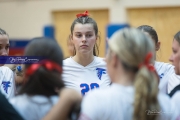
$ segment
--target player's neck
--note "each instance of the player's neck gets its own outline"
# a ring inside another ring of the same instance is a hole
[[[114,83],[120,84],[124,86],[129,86],[133,85],[133,82],[132,82],[134,78],[134,74],[128,73],[124,73],[120,74],[121,73],[117,74],[116,75],[114,78]]]
[[[81,55],[83,54],[76,54],[73,58],[73,60],[85,67],[86,66],[90,64],[94,59],[94,55],[86,54]]]

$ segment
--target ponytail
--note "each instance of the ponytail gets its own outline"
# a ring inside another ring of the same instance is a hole
[[[149,70],[146,66],[142,66],[137,73],[136,77],[135,78],[135,93],[134,98],[135,96],[134,103],[134,110],[133,119],[136,120],[156,120],[158,119],[158,115],[148,115],[148,111],[159,111],[160,109],[157,96],[158,96],[158,80],[157,76],[154,72]]]

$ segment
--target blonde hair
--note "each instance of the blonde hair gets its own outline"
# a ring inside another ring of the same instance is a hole
[[[117,55],[124,68],[127,72],[132,71],[132,69],[135,74],[134,83],[135,90],[134,101],[134,108],[133,119],[136,120],[153,120],[157,119],[158,115],[147,115],[147,110],[159,110],[159,105],[157,97],[158,91],[158,79],[156,74],[148,69],[146,66],[139,68],[139,65],[143,63],[146,57],[149,52],[154,53],[154,47],[155,47],[152,41],[145,34],[138,30],[133,28],[127,28],[122,30],[118,31],[113,35],[109,41],[109,46],[112,51]],[[151,58],[151,62],[153,62],[153,58]]]

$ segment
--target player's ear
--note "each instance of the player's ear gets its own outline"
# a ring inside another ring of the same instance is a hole
[[[96,43],[98,39],[99,41],[100,39],[100,35],[98,33],[96,36]]]
[[[161,42],[159,40],[156,44],[155,48],[157,52],[160,48]]]
[[[69,38],[70,41],[73,40],[73,35],[71,34],[70,33]]]
[[[115,54],[113,54],[111,60],[112,60],[112,64],[115,69],[118,65],[119,61],[119,60],[117,55]]]

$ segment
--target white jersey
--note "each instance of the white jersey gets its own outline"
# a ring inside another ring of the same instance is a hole
[[[157,72],[160,78],[159,86],[159,90],[164,93],[166,93],[164,94],[170,93],[171,90],[176,86],[178,85],[176,84],[171,82],[176,81],[179,81],[179,78],[180,76],[176,75],[175,73],[174,66],[168,63],[159,62],[155,62],[155,65],[154,65]],[[170,87],[168,89],[168,82],[170,82],[172,83]]]
[[[3,66],[1,66],[0,69],[0,91],[7,97],[5,98],[10,98],[14,96],[15,94],[15,84],[13,71],[7,67]]]
[[[34,96],[29,96],[25,94],[21,95],[20,95],[13,98],[9,100],[9,101],[20,115],[26,120],[41,120],[49,111],[58,101],[58,96],[52,96],[48,98],[47,97],[38,95]]]
[[[168,82],[168,94],[177,86],[180,84],[180,76],[178,75],[175,74],[177,73],[173,73],[170,77],[170,80]]]
[[[176,106],[176,108],[179,113],[179,120],[180,120],[180,102],[179,104],[180,100],[180,91],[179,90],[172,96],[171,100],[172,104],[175,104]]]
[[[95,88],[101,88],[106,87],[110,85],[110,79],[107,73],[106,68],[106,64],[103,59],[104,58],[94,57],[94,59],[89,65],[85,66],[85,67],[81,65],[76,62],[70,57],[70,58],[65,59],[63,62],[63,80],[66,86],[66,87],[70,88],[75,89],[80,92],[84,95],[89,91]]]
[[[84,98],[81,105],[81,114],[79,119],[82,120],[132,120],[133,114],[134,92],[134,88],[131,86],[124,86],[117,84],[113,83],[109,88],[103,90],[103,89],[94,90],[87,94]],[[170,98],[167,96],[159,92],[158,96],[158,100],[160,104],[160,107],[161,111],[153,110],[149,110],[143,111],[139,110],[139,112],[141,112],[145,113],[149,115],[159,114],[159,120],[175,120],[178,116],[177,110],[176,110],[174,105],[170,103]]]

